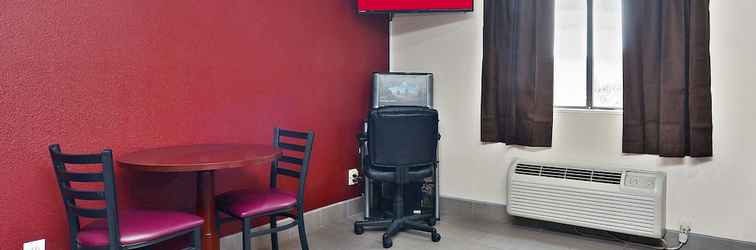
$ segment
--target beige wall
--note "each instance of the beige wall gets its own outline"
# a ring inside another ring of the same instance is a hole
[[[667,228],[676,229],[679,224],[689,224],[695,233],[747,241],[756,241],[756,167],[754,160],[756,149],[756,31],[750,25],[756,22],[756,0],[714,0],[711,5],[714,138],[714,157],[710,159],[674,159],[643,155],[625,155],[621,153],[621,112],[556,110],[555,115],[553,148],[547,149],[531,149],[479,142],[482,41],[482,1],[476,1],[476,11],[472,13],[422,14],[397,15],[392,23],[391,46],[391,69],[395,71],[412,71],[431,72],[435,73],[434,100],[441,117],[440,127],[443,136],[440,148],[442,195],[467,199],[506,204],[506,174],[512,159],[516,157],[533,160],[584,162],[612,167],[622,167],[665,171],[668,175]]]

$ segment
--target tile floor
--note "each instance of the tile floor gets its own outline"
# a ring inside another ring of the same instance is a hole
[[[437,243],[431,242],[429,234],[416,232],[403,232],[394,238],[393,250],[423,250],[427,249],[450,250],[600,250],[647,249],[618,242],[542,229],[531,226],[527,226],[505,219],[495,221],[479,219],[468,216],[459,216],[447,215],[438,223],[436,227],[442,235],[442,240]],[[361,235],[355,235],[352,231],[352,222],[360,217],[346,218],[340,222],[308,233],[310,249],[325,250],[337,250],[382,249],[381,239],[382,231],[367,231]],[[299,241],[295,238],[280,242],[280,249],[299,249]],[[264,244],[257,244],[253,249],[270,249]],[[270,241],[268,237],[255,238],[257,242],[264,241]]]

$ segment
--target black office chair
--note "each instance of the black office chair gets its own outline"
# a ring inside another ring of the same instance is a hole
[[[424,107],[390,106],[372,110],[369,115],[368,122],[368,141],[369,163],[367,168],[363,170],[368,178],[376,181],[394,184],[393,218],[387,219],[371,219],[354,223],[354,233],[359,235],[364,232],[365,227],[373,227],[387,230],[383,235],[383,247],[389,249],[392,245],[392,237],[405,229],[417,230],[431,233],[431,238],[434,243],[440,241],[441,236],[432,226],[435,222],[434,214],[405,215],[404,198],[404,186],[409,183],[421,182],[426,178],[432,176],[437,163],[437,145],[440,137],[438,131],[438,115],[436,110]]]

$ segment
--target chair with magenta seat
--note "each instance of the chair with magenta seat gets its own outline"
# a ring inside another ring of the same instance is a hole
[[[125,210],[121,211],[117,208],[112,151],[107,149],[97,154],[62,154],[59,144],[49,146],[52,162],[63,199],[69,225],[71,250],[115,250],[144,248],[174,238],[186,235],[192,235],[194,249],[200,250],[201,225],[204,219],[192,214],[181,212],[158,210]],[[101,171],[83,171],[68,165],[89,165],[80,167],[88,169],[93,165],[101,165]],[[92,221],[81,227],[81,218],[88,218]]]
[[[314,137],[313,132],[300,132],[275,128],[274,145],[283,151],[283,155],[271,163],[270,189],[265,191],[245,190],[237,190],[224,193],[215,198],[218,211],[228,215],[242,223],[242,250],[251,250],[251,238],[271,234],[271,246],[274,250],[278,249],[277,232],[283,231],[298,226],[301,249],[305,250],[309,249],[307,241],[303,213],[304,189]],[[285,191],[278,188],[277,181],[279,175],[298,179],[298,187],[296,193]],[[254,218],[268,217],[270,221],[270,228],[255,232],[251,232],[251,224]],[[275,221],[281,217],[293,218],[292,222],[285,225],[278,226]],[[299,171],[290,168],[287,166],[298,167]],[[296,209],[296,214],[291,213]],[[219,224],[225,222],[219,220]]]

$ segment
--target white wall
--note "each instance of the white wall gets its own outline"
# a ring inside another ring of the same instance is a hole
[[[434,100],[440,115],[440,127],[443,136],[440,148],[441,174],[441,191],[444,196],[505,204],[506,174],[512,159],[516,157],[535,160],[585,162],[623,167],[664,171],[668,173],[668,185],[667,228],[676,229],[679,224],[689,224],[696,233],[739,240],[756,242],[756,168],[753,157],[756,153],[756,39],[756,31],[750,25],[756,22],[756,0],[714,0],[711,4],[711,36],[713,91],[714,155],[712,159],[679,159],[642,155],[625,155],[621,153],[621,113],[613,112],[556,110],[554,122],[553,147],[549,149],[533,149],[506,146],[502,144],[483,144],[479,142],[482,44],[482,0],[477,0],[475,13],[417,14],[397,15],[392,22],[391,47],[391,70],[396,71],[410,71],[431,72],[435,73]]]

